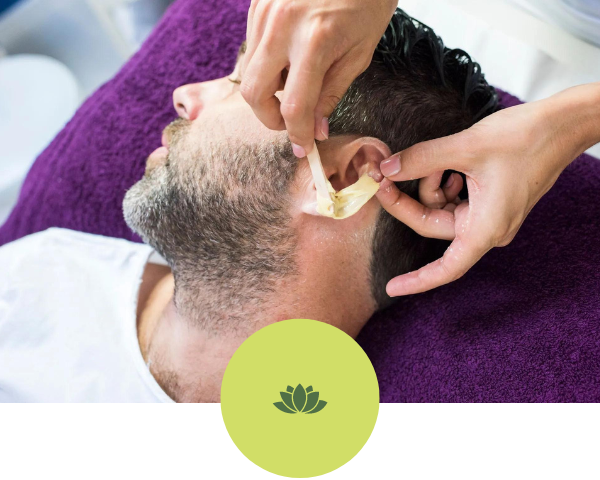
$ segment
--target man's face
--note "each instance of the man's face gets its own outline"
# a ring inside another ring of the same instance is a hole
[[[181,86],[174,91],[173,96],[174,107],[180,118],[165,129],[162,140],[163,145],[152,153],[147,164],[148,171],[167,162],[170,148],[183,149],[200,157],[208,144],[215,143],[222,144],[254,144],[259,145],[264,142],[272,142],[285,138],[281,133],[268,130],[256,117],[239,92],[240,80],[240,66],[243,53],[238,58],[234,71],[231,75],[215,80]]]
[[[124,201],[124,214],[128,225],[168,260],[180,285],[194,286],[201,279],[203,288],[213,288],[216,298],[225,283],[250,300],[271,289],[275,280],[294,271],[295,238],[289,211],[289,192],[297,164],[284,132],[270,131],[260,123],[239,92],[238,67],[231,77],[180,87],[174,93],[174,105],[180,117],[166,128],[163,137],[163,146],[149,156],[145,176],[128,191]]]
[[[218,315],[231,324],[232,311],[242,319],[253,309],[264,313],[266,306],[265,299],[269,294],[275,307],[285,306],[282,295],[288,295],[289,315],[307,318],[361,317],[365,321],[374,309],[370,286],[370,261],[374,224],[381,207],[373,199],[351,218],[339,221],[316,215],[316,192],[308,164],[294,157],[286,132],[269,131],[256,117],[239,92],[238,67],[230,77],[181,87],[174,92],[174,103],[180,118],[166,128],[163,135],[163,146],[149,156],[145,176],[127,192],[124,202],[124,215],[128,225],[168,261],[174,273],[176,286],[175,301],[179,310],[189,317],[196,317],[197,323],[213,322]],[[354,135],[342,135],[321,144],[319,148],[326,172],[337,190],[354,182],[375,163],[372,157],[385,158],[391,154]],[[198,292],[204,293],[199,303]]]
[[[239,92],[241,77],[240,69],[245,49],[243,45],[238,56],[234,70],[231,75],[215,80],[185,85],[176,89],[173,94],[173,105],[180,118],[166,127],[162,136],[162,146],[150,155],[147,162],[146,175],[156,168],[162,166],[168,166],[175,160],[180,163],[179,170],[195,168],[199,161],[209,162],[211,158],[210,151],[215,145],[221,147],[228,144],[231,150],[237,145],[258,146],[279,141],[280,145],[284,137],[281,133],[268,130],[256,117]],[[217,172],[224,173],[226,165],[219,164],[205,165],[204,170],[211,172],[211,176],[215,176]],[[186,156],[186,161],[192,161],[191,165],[183,163]],[[169,157],[169,150],[174,150],[174,154]]]

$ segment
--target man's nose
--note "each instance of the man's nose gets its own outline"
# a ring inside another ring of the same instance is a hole
[[[192,121],[198,116],[202,108],[201,93],[199,84],[194,84],[190,85],[185,85],[176,89],[173,94],[173,100],[175,109],[180,117]]]

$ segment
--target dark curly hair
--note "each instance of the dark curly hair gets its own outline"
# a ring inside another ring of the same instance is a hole
[[[486,81],[479,65],[464,50],[447,48],[431,28],[407,15],[403,10],[397,8],[375,51],[370,66],[351,85],[330,117],[330,135],[355,134],[375,137],[386,143],[393,152],[401,151],[416,143],[454,134],[466,129],[498,108],[497,92]],[[376,224],[371,261],[372,293],[380,309],[392,302],[385,292],[385,286],[392,277],[417,269],[441,255],[449,242],[423,238],[382,210]],[[397,183],[400,189],[414,198],[418,197],[418,181]]]

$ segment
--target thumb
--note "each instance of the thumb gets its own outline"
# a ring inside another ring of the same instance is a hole
[[[336,107],[352,83],[368,66],[370,62],[370,57],[358,59],[347,54],[333,64],[326,73],[323,79],[323,83],[318,102],[315,108],[315,137],[319,140],[325,140],[328,135],[328,125],[326,133],[323,130],[323,120],[328,118]]]
[[[456,134],[415,144],[407,149],[393,155],[380,163],[380,170],[383,175],[393,181],[404,181],[426,177],[440,171],[452,169],[466,174],[473,161],[473,151],[468,147],[471,146],[469,129]]]

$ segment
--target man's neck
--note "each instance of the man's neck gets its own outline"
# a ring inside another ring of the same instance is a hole
[[[196,325],[188,319],[181,316],[174,303],[174,280],[170,268],[149,263],[144,273],[138,301],[138,338],[143,357],[155,379],[170,397],[179,402],[220,402],[220,391],[223,375],[230,359],[241,344],[253,333],[263,327],[276,322],[292,318],[308,318],[330,323],[352,336],[356,336],[366,321],[364,315],[359,318],[337,307],[332,292],[317,289],[305,283],[302,288],[293,280],[291,285],[281,285],[275,290],[280,293],[277,303],[266,301],[260,315],[249,315],[243,328],[230,328],[226,318],[221,318],[222,326],[208,329]],[[313,295],[314,290],[320,291],[320,296]],[[202,292],[197,292],[200,299]],[[277,305],[269,308],[269,304]]]
[[[145,359],[151,372],[166,393],[178,402],[218,402],[220,398],[220,387],[227,364],[234,353],[245,339],[229,335],[213,335],[199,328],[191,327],[186,319],[180,317],[172,299],[156,323],[154,329],[150,334]]]
[[[181,316],[174,303],[174,279],[170,268],[149,263],[145,270],[140,288],[137,315],[138,339],[142,355],[152,374],[163,389],[170,397],[179,402],[218,402],[220,398],[220,389],[223,376],[229,360],[240,345],[252,332],[227,329],[204,329],[194,325],[188,319]],[[256,325],[255,330],[265,325]]]

